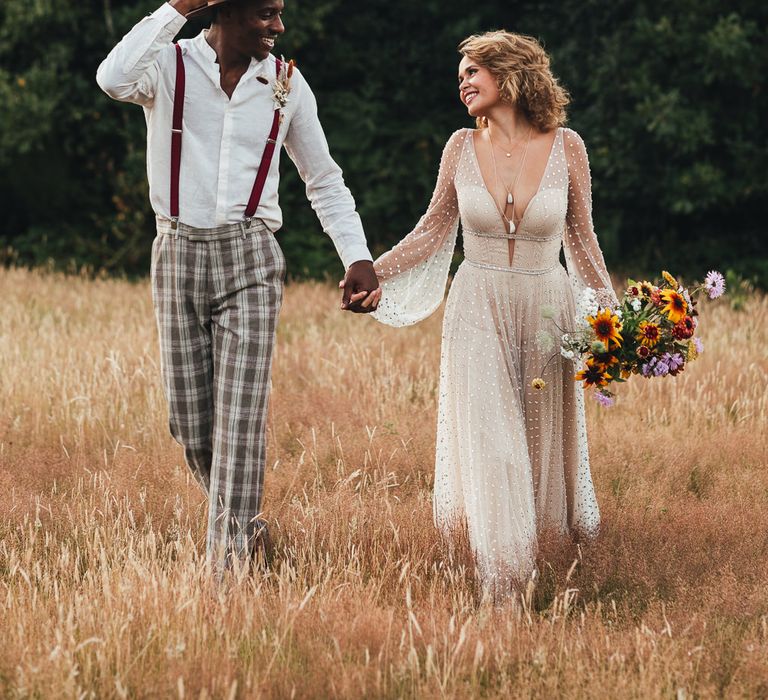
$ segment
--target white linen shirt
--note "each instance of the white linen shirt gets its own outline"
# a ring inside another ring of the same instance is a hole
[[[242,221],[272,124],[275,104],[273,98],[277,59],[271,55],[260,61],[254,58],[229,99],[221,87],[217,56],[202,32],[193,39],[178,41],[184,55],[186,79],[180,176],[179,221],[196,228],[210,228]],[[147,123],[147,166],[151,204],[157,216],[170,219],[171,130],[176,70],[176,56],[172,41],[187,19],[167,3],[138,23],[115,47],[97,69],[97,83],[113,99],[142,105]],[[280,149],[283,144],[306,185],[306,192],[324,230],[331,238],[345,267],[359,260],[372,260],[353,198],[344,183],[341,170],[332,158],[318,117],[315,97],[299,70],[294,70],[288,102],[284,109],[275,152],[255,218],[261,218],[273,233],[283,225],[278,199]]]

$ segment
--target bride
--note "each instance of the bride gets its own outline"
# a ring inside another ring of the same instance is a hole
[[[574,380],[574,363],[538,343],[542,333],[574,326],[574,293],[591,286],[604,303],[617,303],[592,224],[590,171],[584,143],[576,132],[564,127],[569,96],[552,75],[547,54],[535,39],[501,30],[470,37],[460,44],[459,96],[478,128],[455,131],[445,146],[431,203],[413,231],[374,264],[382,287],[363,303],[380,303],[373,317],[394,327],[415,323],[435,311],[442,301],[460,222],[465,254],[449,291],[443,326],[434,491],[434,520],[446,532],[465,522],[484,587],[500,599],[534,575],[537,535],[545,529],[590,535],[598,531],[599,514],[590,473],[582,389]],[[559,262],[562,246],[568,271]]]

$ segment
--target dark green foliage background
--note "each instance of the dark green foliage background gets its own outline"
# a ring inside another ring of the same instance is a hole
[[[457,43],[468,34],[499,27],[539,36],[552,56],[555,72],[573,95],[569,124],[586,139],[592,161],[596,225],[610,268],[637,276],[664,268],[697,277],[713,266],[768,283],[768,252],[765,245],[768,157],[764,123],[768,110],[765,79],[768,63],[765,3],[752,0],[725,3],[714,0],[562,0],[546,2],[485,1],[481,3],[428,0],[286,0],[286,32],[278,50],[297,61],[316,93],[328,139],[357,201],[373,253],[382,252],[411,229],[429,200],[443,143],[456,128],[472,125],[456,98]],[[145,127],[141,108],[112,102],[95,86],[95,69],[114,43],[144,14],[156,8],[158,0],[3,0],[0,6],[0,245],[5,262],[81,267],[133,275],[146,273],[154,219],[148,204],[144,157]],[[337,276],[341,266],[305,198],[302,182],[284,154],[281,199],[286,224],[280,235],[293,276]],[[202,27],[189,24],[182,36],[195,35]]]

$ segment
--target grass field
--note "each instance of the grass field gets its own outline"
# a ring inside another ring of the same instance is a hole
[[[480,598],[466,551],[451,555],[431,526],[431,495],[440,333],[440,314],[417,326],[398,331],[338,310],[338,293],[329,284],[290,285],[281,317],[270,418],[265,511],[276,543],[272,569],[213,588],[203,565],[206,504],[183,464],[180,450],[167,433],[149,285],[10,270],[0,276],[0,696],[52,698],[242,698],[411,697],[768,698],[768,359],[768,300],[754,294],[739,314],[725,300],[703,305],[703,355],[678,378],[647,381],[637,378],[622,387],[616,408],[605,410],[589,401],[590,451],[604,527],[598,540],[580,547],[562,542],[543,543],[540,557],[541,584],[521,605],[496,608]]]

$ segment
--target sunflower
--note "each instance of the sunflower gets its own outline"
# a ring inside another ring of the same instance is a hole
[[[641,294],[644,296],[650,298],[655,288],[653,284],[647,281],[643,281],[638,284]]]
[[[655,323],[647,321],[642,321],[639,325],[639,331],[635,338],[643,345],[649,348],[656,346],[655,345],[659,342],[661,335],[659,326]]]
[[[680,286],[677,281],[670,273],[666,271],[662,271],[662,276],[664,279],[672,288],[676,289]]]
[[[622,328],[618,316],[614,315],[610,309],[605,309],[593,316],[586,317],[595,333],[597,340],[605,343],[606,347],[610,349],[612,342],[616,347],[620,347],[623,339],[619,332]]]
[[[611,367],[619,363],[619,360],[616,356],[606,352],[607,353],[595,353],[593,357],[595,363],[600,365],[604,371],[608,371]]]
[[[585,389],[591,386],[600,387],[604,386],[611,380],[610,375],[605,372],[602,365],[596,362],[592,359],[588,359],[585,367],[575,375],[575,380],[584,382]]]
[[[673,289],[662,290],[660,297],[665,304],[660,311],[666,312],[671,322],[676,323],[685,317],[687,310],[687,304],[683,296]]]

